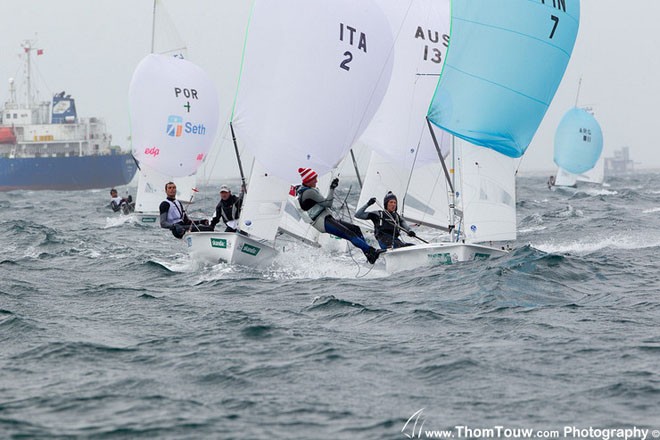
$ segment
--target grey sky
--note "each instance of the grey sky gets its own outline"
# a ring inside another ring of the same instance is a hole
[[[116,144],[128,150],[129,123],[127,90],[134,68],[150,50],[152,7],[150,0],[2,0],[3,12],[0,16],[0,24],[4,37],[0,41],[0,98],[4,102],[8,95],[7,78],[21,76],[18,56],[21,40],[36,38],[38,47],[45,51],[37,60],[41,99],[49,99],[53,93],[65,90],[76,98],[79,115],[104,117]],[[583,77],[579,106],[592,106],[603,130],[605,142],[604,153],[607,157],[623,146],[630,146],[633,159],[643,167],[660,168],[660,154],[655,147],[651,129],[656,123],[656,111],[660,98],[660,78],[656,77],[659,70],[657,19],[660,14],[660,0],[582,0],[580,29],[574,53],[558,92],[522,162],[521,172],[549,171],[554,169],[552,158],[554,131],[564,112],[574,106],[579,78]],[[250,0],[163,0],[171,17],[189,48],[189,59],[203,67],[217,82],[223,116],[228,119],[240,65],[240,58],[249,9]],[[226,138],[220,149],[222,160],[211,159],[214,176],[236,175],[233,152]]]

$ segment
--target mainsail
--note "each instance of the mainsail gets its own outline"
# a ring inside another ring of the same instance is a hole
[[[379,200],[390,190],[400,197],[401,211],[407,219],[433,226],[447,226],[447,205],[446,186],[435,171],[440,169],[439,159],[424,117],[427,111],[441,72],[449,43],[450,17],[450,0],[384,0],[379,2],[390,22],[395,39],[394,49],[390,55],[393,61],[392,77],[382,103],[371,123],[361,138],[362,142],[371,148],[372,153],[358,205],[362,206],[370,197],[377,195]],[[450,135],[439,131],[437,135],[443,156],[447,156],[450,145]]]
[[[218,96],[214,85],[206,73],[198,66],[186,60],[162,55],[150,54],[141,61],[134,72],[129,89],[129,102],[131,115],[133,154],[140,162],[161,173],[175,177],[186,176],[194,173],[201,164],[212,144],[217,130],[219,114]]]

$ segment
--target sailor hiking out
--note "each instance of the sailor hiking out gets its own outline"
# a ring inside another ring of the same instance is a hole
[[[328,233],[349,241],[356,247],[360,248],[366,256],[368,262],[372,264],[376,261],[383,250],[378,250],[369,245],[365,239],[359,227],[353,224],[335,218],[331,209],[334,197],[334,193],[339,183],[338,177],[332,181],[327,197],[323,197],[317,188],[318,176],[316,172],[310,168],[299,168],[298,172],[301,175],[302,183],[297,190],[297,194],[301,209],[307,213],[312,221],[312,225],[321,233]]]

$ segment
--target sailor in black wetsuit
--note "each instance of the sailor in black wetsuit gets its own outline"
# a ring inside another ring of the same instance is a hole
[[[413,244],[403,242],[399,237],[401,231],[405,231],[411,238],[416,236],[404,218],[399,215],[397,211],[397,198],[392,192],[388,192],[384,198],[383,203],[384,210],[366,212],[367,207],[371,206],[376,202],[376,198],[372,198],[355,213],[355,217],[364,220],[371,220],[374,224],[374,234],[382,249],[393,248],[397,248],[407,246],[412,246]]]

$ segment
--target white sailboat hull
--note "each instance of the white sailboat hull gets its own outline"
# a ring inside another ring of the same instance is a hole
[[[462,262],[484,260],[505,255],[509,252],[505,250],[477,244],[453,243],[433,243],[405,247],[389,250],[384,255],[387,273],[392,273],[400,271],[416,269],[420,267],[446,265]]]
[[[159,219],[159,212],[152,213],[146,212],[135,212],[131,215],[133,215],[136,222],[143,225],[148,226],[156,225],[160,226]]]
[[[197,232],[185,234],[184,238],[192,257],[196,260],[212,264],[224,263],[260,268],[270,265],[274,260],[278,253],[273,247],[251,237],[236,233],[226,232]]]

